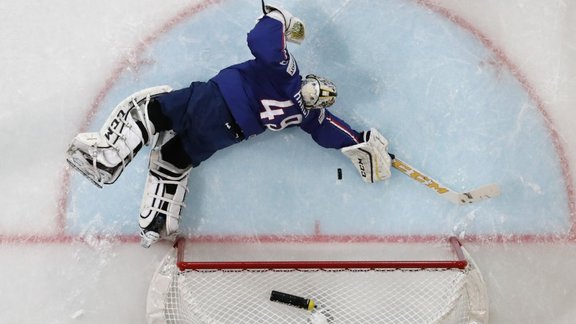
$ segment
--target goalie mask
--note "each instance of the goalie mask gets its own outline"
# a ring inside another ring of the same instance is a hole
[[[336,87],[333,82],[321,77],[309,73],[302,81],[301,91],[304,102],[306,108],[311,109],[318,109],[330,107],[335,101],[337,94]]]

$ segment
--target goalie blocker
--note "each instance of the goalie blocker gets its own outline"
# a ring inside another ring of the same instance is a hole
[[[281,22],[284,26],[284,33],[287,41],[292,42],[297,44],[301,44],[305,37],[305,26],[302,20],[292,14],[287,10],[283,8],[273,5],[263,4],[263,8],[264,14],[268,16]]]
[[[362,143],[347,147],[341,149],[341,152],[349,158],[359,172],[362,178],[365,182],[372,183],[388,179],[391,175],[391,158],[387,151],[388,143],[387,139],[375,129],[371,128],[370,130],[364,133],[364,142]]]

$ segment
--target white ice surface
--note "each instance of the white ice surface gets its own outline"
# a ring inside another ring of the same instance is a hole
[[[63,154],[71,138],[79,131],[96,127],[97,113],[92,120],[86,114],[101,111],[130,91],[176,73],[170,84],[184,87],[187,81],[212,75],[218,68],[248,56],[240,50],[246,28],[250,28],[258,6],[247,1],[144,1],[127,0],[107,2],[54,0],[46,3],[39,1],[6,1],[0,4],[0,87],[4,93],[0,117],[1,140],[0,187],[3,208],[0,218],[0,290],[0,323],[144,323],[145,293],[153,271],[169,246],[163,243],[146,251],[130,240],[115,240],[116,235],[134,235],[132,206],[138,206],[141,184],[119,185],[129,198],[128,212],[118,220],[104,214],[118,204],[102,201],[107,194],[86,188],[73,176],[70,186],[84,195],[62,193],[68,188]],[[307,233],[319,219],[325,232],[342,234],[342,227],[329,222],[335,216],[356,234],[407,234],[439,234],[471,232],[485,238],[466,243],[488,282],[492,323],[572,323],[576,317],[576,282],[573,278],[575,248],[573,241],[533,242],[529,240],[493,241],[486,234],[552,234],[561,235],[572,228],[574,216],[566,214],[568,193],[557,200],[545,199],[548,208],[524,220],[510,211],[523,209],[542,190],[565,188],[552,140],[537,136],[545,133],[532,102],[511,116],[519,133],[525,127],[534,127],[534,146],[524,138],[513,138],[514,130],[503,134],[512,137],[510,147],[522,148],[494,174],[512,182],[529,196],[504,192],[502,200],[462,211],[440,204],[432,194],[398,175],[395,181],[381,186],[378,191],[394,190],[398,203],[402,218],[387,216],[385,227],[375,215],[368,215],[360,227],[348,217],[331,212],[299,223],[273,218],[269,225],[259,222],[260,213],[221,217],[187,217],[186,229],[206,234],[240,232]],[[470,153],[452,149],[454,144],[442,136],[435,140],[437,147],[420,156],[415,142],[405,134],[437,134],[437,114],[413,116],[406,111],[406,118],[418,118],[420,128],[398,122],[400,108],[423,104],[420,97],[393,96],[389,93],[412,95],[405,74],[417,80],[427,55],[413,55],[404,66],[391,66],[386,77],[370,79],[363,62],[386,61],[386,53],[363,52],[361,47],[378,48],[367,35],[357,32],[363,7],[353,2],[335,1],[323,11],[304,11],[313,41],[298,48],[300,66],[336,73],[327,63],[334,62],[348,74],[335,75],[344,85],[339,103],[356,108],[335,110],[358,127],[370,126],[372,116],[383,123],[392,144],[410,160],[460,189],[483,184],[493,173],[448,172],[453,165],[436,165],[438,151],[449,157],[462,157]],[[420,7],[445,8],[486,37],[514,64],[546,109],[562,147],[568,170],[576,164],[575,96],[576,80],[576,5],[563,1],[510,0],[422,1]],[[270,149],[276,141],[285,141],[290,148],[304,146],[307,152],[317,152],[312,163],[298,166],[308,177],[315,175],[332,185],[327,192],[348,197],[347,186],[361,187],[345,160],[330,151],[320,151],[306,138],[291,130],[284,135],[266,134],[252,142],[243,143],[246,153],[239,149],[224,153],[203,167],[206,174],[232,160],[242,161],[242,154],[258,153],[258,147]],[[407,21],[384,15],[386,26],[397,24],[401,31],[414,25],[415,34],[386,35],[387,45],[410,43],[423,44],[433,36],[417,29],[420,20]],[[229,188],[216,181],[203,183],[203,193],[191,191],[191,205],[199,206],[212,200],[221,207]],[[428,221],[409,217],[414,197],[450,216]],[[335,25],[338,38],[343,41],[341,51],[325,52],[328,43],[313,32],[331,32]],[[199,53],[189,53],[194,61],[183,60],[180,75],[164,60],[172,55],[184,59],[189,56],[178,52],[189,48],[203,48]],[[368,104],[388,103],[391,111],[367,117],[359,107]],[[192,37],[173,40],[179,28],[192,28],[199,20],[207,23]],[[544,157],[550,159],[550,169],[542,168],[542,174],[550,175],[550,182],[542,181],[536,172],[523,164],[540,166]],[[483,155],[504,152],[473,142],[470,154]],[[69,235],[83,237],[83,243],[62,238],[59,223],[63,214]],[[488,119],[481,117],[471,130],[481,137],[483,129],[492,129]],[[463,36],[465,41],[446,53],[476,48],[478,42]],[[457,39],[466,33],[455,24],[438,24]],[[96,203],[108,207],[82,218],[78,212]],[[397,5],[398,13],[417,5],[415,1],[385,1]],[[126,179],[143,179],[142,161]],[[451,104],[437,92],[432,90],[426,99]],[[256,192],[266,192],[266,185],[256,178],[251,184]],[[336,183],[335,167],[344,167],[344,182]],[[286,5],[296,14],[304,2],[291,1]],[[315,173],[318,161],[328,163],[326,174]],[[520,180],[513,161],[530,172]],[[237,26],[241,36],[237,40],[227,34],[231,26]],[[294,180],[285,194],[292,198],[299,184]],[[377,189],[361,188],[372,202]],[[431,43],[432,55],[449,58]],[[463,157],[464,165],[487,162]],[[157,45],[164,42],[172,45],[162,54]],[[521,104],[527,95],[520,91],[514,98]],[[230,45],[235,53],[214,53]],[[489,216],[492,223],[482,224],[479,216]],[[459,134],[462,130],[456,122],[452,131]],[[447,114],[447,121],[463,116]],[[141,55],[143,49],[149,49],[153,54]],[[353,68],[360,68],[363,73],[353,74]],[[348,43],[356,47],[343,52]],[[196,181],[211,180],[208,175]]]

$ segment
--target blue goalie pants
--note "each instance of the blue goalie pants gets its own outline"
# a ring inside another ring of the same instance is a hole
[[[188,87],[158,96],[149,106],[149,116],[157,132],[171,130],[177,135],[162,147],[162,154],[165,160],[181,168],[191,165],[195,167],[219,150],[244,140],[242,132],[234,120],[215,82],[208,82],[194,82]]]

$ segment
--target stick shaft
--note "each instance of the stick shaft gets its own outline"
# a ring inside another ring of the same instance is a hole
[[[393,155],[391,155],[392,159],[392,165],[393,167],[414,180],[424,185],[434,191],[441,196],[455,204],[467,204],[494,197],[500,194],[499,186],[495,184],[486,185],[471,191],[462,193],[449,188],[403,161],[397,158]]]

